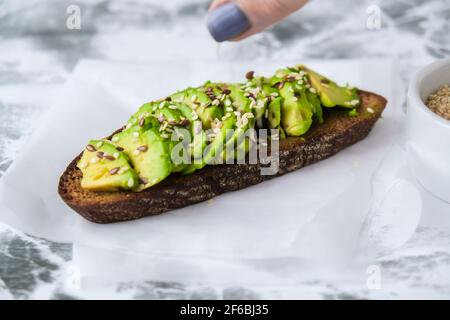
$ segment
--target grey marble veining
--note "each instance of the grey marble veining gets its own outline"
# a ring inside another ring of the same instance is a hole
[[[85,0],[81,1],[53,0],[0,0],[0,175],[6,171],[36,126],[40,117],[48,109],[55,94],[62,86],[79,59],[84,58],[142,61],[153,59],[207,59],[219,57],[226,60],[249,59],[257,61],[266,59],[347,58],[395,58],[402,83],[397,94],[404,98],[407,83],[414,68],[432,60],[450,55],[450,0],[371,1],[341,0],[316,0],[282,23],[261,34],[239,43],[225,43],[219,49],[206,32],[205,21],[208,1]],[[378,258],[376,262],[383,268],[383,291],[362,289],[359,280],[346,277],[334,279],[314,279],[294,284],[290,287],[238,287],[213,288],[206,284],[193,287],[178,283],[148,281],[138,282],[118,282],[98,296],[144,299],[179,299],[315,298],[334,299],[375,298],[450,298],[450,232],[422,225],[405,245]],[[85,298],[82,293],[66,292],[63,288],[65,267],[71,259],[71,245],[55,243],[27,235],[0,224],[0,298],[49,298],[56,299]],[[75,3],[81,7],[81,30],[66,29],[66,7]],[[381,10],[381,30],[372,30],[367,27],[367,7],[376,4]]]

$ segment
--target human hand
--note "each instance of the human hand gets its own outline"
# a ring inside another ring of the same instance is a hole
[[[217,42],[222,42],[228,40],[237,41],[246,38],[263,30],[286,17],[301,8],[308,0],[214,0],[210,7],[207,22],[208,29],[213,37]]]

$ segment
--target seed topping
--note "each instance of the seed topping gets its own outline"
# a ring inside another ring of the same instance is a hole
[[[444,85],[434,93],[429,96],[426,102],[427,107],[432,111],[445,119],[450,120],[450,89],[449,85]]]
[[[110,170],[109,171],[110,174],[113,175],[114,175],[119,172],[120,168],[121,167],[117,167],[113,168]]]
[[[245,76],[247,78],[245,79],[252,80],[254,77],[254,71],[248,71]]]
[[[97,150],[92,144],[88,144],[86,147],[87,150],[91,152],[95,152]]]
[[[187,119],[183,119],[180,123],[180,125],[184,127],[188,127],[190,125],[190,121]]]
[[[148,150],[148,146],[147,145],[144,145],[140,146],[136,149],[142,152],[146,152]]]
[[[129,178],[127,182],[128,187],[130,187],[130,188],[134,186],[135,182],[134,184],[134,179],[133,178]]]

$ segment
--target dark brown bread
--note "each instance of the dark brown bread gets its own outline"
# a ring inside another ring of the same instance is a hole
[[[80,183],[82,175],[80,170],[76,166],[79,156],[72,161],[60,178],[58,191],[63,200],[74,210],[86,219],[96,223],[108,223],[136,219],[151,215],[155,215],[210,199],[225,192],[235,191],[293,171],[326,158],[353,144],[367,136],[375,123],[380,117],[387,103],[386,99],[373,93],[360,91],[361,105],[358,109],[358,116],[349,117],[346,110],[336,108],[330,109],[325,109],[324,124],[315,124],[303,138],[291,137],[280,141],[280,157],[279,170],[276,175],[260,175],[260,164],[251,165],[247,164],[221,165],[208,166],[194,174],[185,176],[177,175],[172,175],[161,183],[141,192],[98,192],[83,190]]]

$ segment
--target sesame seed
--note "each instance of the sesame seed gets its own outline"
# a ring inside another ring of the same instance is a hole
[[[116,160],[116,158],[110,155],[104,155],[103,158],[108,160],[112,161]]]
[[[142,117],[139,121],[139,126],[143,127],[145,123],[145,119],[143,118]]]
[[[120,154],[117,152],[116,152],[112,155],[116,158],[119,158]]]
[[[231,101],[227,99],[227,101],[226,99],[224,103],[225,105],[226,106],[230,106],[231,105]]]
[[[79,166],[83,169],[87,168],[88,164],[88,162],[87,164],[84,160],[83,162],[80,162]]]
[[[118,137],[120,136],[114,136],[112,139],[113,142],[118,142],[120,138]]]
[[[161,134],[160,136],[165,139],[169,138],[169,135],[165,133]]]
[[[292,101],[298,101],[298,98],[294,96],[293,98],[292,96]]]
[[[124,151],[124,148],[120,147],[121,146],[117,146],[116,149],[119,151]]]
[[[140,153],[140,151],[136,149],[136,150],[133,151],[134,156],[135,155],[139,155]]]
[[[91,158],[90,163],[94,164],[98,162],[99,160],[100,159],[96,157],[92,157],[94,158]]]
[[[316,94],[314,93],[318,93],[317,92],[315,88],[310,88],[309,90],[310,92]]]
[[[355,106],[359,104],[359,100],[357,99],[350,101],[350,105]]]
[[[103,146],[104,142],[103,144],[103,141],[101,141],[96,144],[97,148],[101,148],[99,147]]]
[[[159,104],[159,109],[161,109],[166,105],[166,101],[164,101]]]
[[[173,110],[175,110],[179,108],[175,105],[170,105],[169,108]]]
[[[133,131],[133,136],[135,137],[139,137],[139,132],[135,131],[134,133]]]
[[[368,110],[366,111],[373,114],[375,111],[370,107],[369,107],[365,109]]]
[[[135,183],[133,178],[129,178],[127,184],[129,188],[130,186],[130,188],[134,186]]]
[[[191,101],[195,102],[197,98],[196,94],[195,96],[194,94],[191,98]]]

